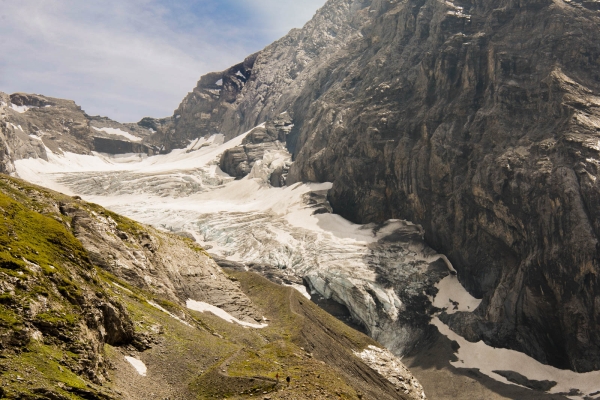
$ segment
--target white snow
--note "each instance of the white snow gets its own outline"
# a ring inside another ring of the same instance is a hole
[[[515,384],[491,371],[514,371],[532,380],[549,380],[557,382],[556,386],[551,389],[551,393],[569,392],[574,387],[586,395],[600,390],[600,371],[585,373],[578,373],[568,370],[562,370],[543,364],[524,354],[516,351],[490,347],[483,342],[471,343],[452,331],[436,317],[433,322],[440,332],[451,340],[455,340],[460,346],[457,355],[459,360],[450,364],[458,368],[477,368],[484,374],[496,380],[510,384]],[[574,399],[581,397],[575,396],[567,396]]]
[[[30,109],[35,107],[27,106],[19,106],[12,103],[11,104],[11,108],[15,111],[19,113],[24,113],[28,111]]]
[[[412,392],[422,399],[427,399],[421,385],[412,375],[403,363],[392,353],[387,349],[370,345],[361,352],[353,351],[354,355],[360,358],[369,366],[393,384],[397,390],[401,390],[405,393]]]
[[[114,282],[113,281],[113,285],[118,288],[130,294],[132,294],[134,293],[130,290]]]
[[[215,85],[220,86],[224,85],[223,84],[223,80],[221,79],[220,79],[215,83]]]
[[[245,327],[255,328],[260,329],[264,328],[268,326],[268,324],[258,324],[242,321],[234,317],[225,311],[215,306],[206,303],[188,299],[186,303],[187,307],[192,310],[204,313],[205,312],[210,312],[216,316],[230,323],[236,323]]]
[[[587,394],[600,390],[600,371],[585,373],[578,373],[568,370],[562,370],[540,363],[534,359],[522,353],[512,350],[490,347],[482,341],[475,343],[470,342],[454,332],[436,317],[431,321],[445,337],[457,341],[460,347],[456,355],[459,360],[450,364],[458,368],[474,368],[493,379],[505,383],[515,385],[504,377],[491,371],[514,371],[532,380],[548,380],[557,382],[556,386],[551,389],[551,393],[569,392],[573,388],[579,389],[582,393]],[[455,275],[449,275],[435,285],[440,290],[433,301],[433,305],[439,308],[446,308],[446,313],[451,314],[458,312],[472,312],[478,307],[481,301],[472,297],[460,283]],[[450,300],[457,302],[457,310]],[[574,399],[581,397],[569,396]]]
[[[175,315],[165,309],[156,303],[152,301],[148,301],[148,304],[167,314],[174,319],[175,319],[183,324],[191,327],[191,325],[187,322],[181,319]]]
[[[449,275],[435,285],[439,291],[433,302],[434,307],[445,309],[448,314],[453,314],[460,311],[471,312],[477,308],[481,302],[481,300],[475,298],[468,293],[460,283],[455,275]]]
[[[138,374],[145,377],[147,373],[147,368],[145,364],[140,360],[133,357],[127,356],[125,356],[125,360],[129,362],[136,370]]]
[[[285,272],[307,278],[313,288],[326,297],[334,295],[346,302],[353,302],[353,315],[375,329],[377,321],[373,321],[376,305],[372,296],[376,296],[391,320],[398,318],[404,306],[392,290],[386,289],[377,282],[377,275],[365,260],[369,255],[369,246],[399,228],[410,228],[411,222],[391,220],[374,234],[374,226],[354,224],[335,214],[313,214],[314,210],[302,198],[311,191],[325,191],[331,188],[331,183],[297,184],[282,188],[274,188],[265,183],[272,167],[286,161],[286,153],[277,151],[270,153],[253,169],[252,175],[240,180],[235,180],[222,172],[218,165],[220,156],[225,150],[240,145],[247,133],[227,142],[221,134],[194,140],[186,148],[175,150],[168,154],[149,157],[136,155],[109,156],[95,153],[90,156],[70,153],[56,154],[47,149],[48,161],[39,158],[15,161],[17,173],[23,179],[70,194],[75,194],[139,221],[167,230],[191,232],[201,245],[211,246],[210,252],[230,260],[278,266]],[[490,370],[512,370],[535,380],[555,380],[559,383],[554,391],[578,388],[587,394],[591,392],[593,378],[600,382],[600,372],[581,374],[550,369],[519,353],[490,348],[482,344],[469,344],[436,319],[432,322],[447,336],[461,344],[457,367],[480,368],[486,375],[503,382],[507,381]],[[436,285],[440,293],[433,300],[434,305],[451,313],[459,311],[471,312],[481,303],[464,290],[455,276],[449,276]],[[444,256],[424,254],[420,249],[408,249],[396,257],[408,267],[440,258],[445,261],[450,271],[455,270]],[[187,307],[203,312],[209,311],[232,323],[248,324],[211,305],[190,300]],[[186,324],[188,324],[156,304],[151,304]],[[498,365],[493,357],[503,360]],[[502,353],[486,353],[497,350]]]
[[[110,135],[114,135],[124,137],[130,140],[131,141],[138,142],[142,140],[142,138],[140,138],[120,129],[115,128],[103,127],[104,128],[91,127],[95,130],[100,132],[104,132]]]
[[[306,298],[310,300],[311,298],[311,296],[304,285],[296,284],[292,284],[288,285],[286,284],[285,286],[291,287],[298,291],[299,292]]]

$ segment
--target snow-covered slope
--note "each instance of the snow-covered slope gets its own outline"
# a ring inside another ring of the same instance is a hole
[[[194,141],[187,148],[156,156],[94,154],[86,156],[69,153],[58,155],[47,149],[49,159],[26,159],[15,162],[19,176],[32,182],[83,197],[139,221],[167,230],[191,235],[213,255],[279,276],[283,283],[298,285],[304,282],[313,293],[345,305],[354,319],[361,323],[369,334],[400,356],[415,346],[432,327],[429,315],[442,308],[450,312],[472,312],[479,304],[462,287],[454,275],[454,270],[446,258],[430,249],[423,241],[421,228],[406,221],[394,220],[381,225],[355,225],[337,215],[326,212],[326,193],[331,184],[296,184],[280,189],[268,185],[272,159],[289,159],[289,154],[265,154],[263,162],[257,162],[246,179],[234,180],[218,168],[220,155],[228,149],[241,144],[245,134],[225,143],[222,134]],[[478,359],[473,357],[470,345],[461,343],[460,358],[471,368],[478,368]],[[521,356],[511,365],[509,356],[502,367],[529,376]],[[580,380],[570,376],[553,374],[548,379],[558,376],[563,380],[555,387],[561,389]],[[454,340],[458,338],[436,317],[433,322],[443,334]],[[489,377],[507,383],[506,378],[489,370]],[[482,362],[482,372],[488,374],[488,365]],[[589,385],[582,383],[581,389],[589,390]],[[588,375],[581,382],[590,382]],[[538,379],[538,373],[529,378]]]

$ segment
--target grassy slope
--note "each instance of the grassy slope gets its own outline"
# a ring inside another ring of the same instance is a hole
[[[209,313],[198,313],[134,287],[92,264],[80,242],[71,233],[68,218],[61,215],[57,204],[65,203],[111,216],[119,225],[119,229],[134,235],[146,230],[143,226],[90,204],[1,175],[0,187],[0,398],[44,399],[147,398],[249,398],[258,394],[278,398],[382,398],[402,398],[391,385],[352,355],[352,350],[360,350],[375,342],[325,313],[294,290],[273,284],[258,275],[229,271],[230,279],[236,280],[269,321],[269,327],[262,329],[248,329],[224,321]],[[115,348],[99,339],[98,329],[91,320],[98,302],[110,302],[125,310],[135,329],[135,336],[152,343],[152,348],[140,352],[129,343]],[[125,354],[142,359],[148,367],[148,376],[142,378],[124,359]],[[187,325],[149,304],[150,299],[185,321]],[[182,246],[198,246],[181,238]],[[292,379],[289,387],[283,380],[288,376]]]

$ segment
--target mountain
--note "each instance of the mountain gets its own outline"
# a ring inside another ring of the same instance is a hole
[[[105,117],[89,116],[73,101],[59,99],[33,94],[17,93],[10,95],[0,92],[0,172],[10,174],[15,172],[14,165],[15,160],[30,158],[40,158],[47,160],[47,149],[59,154],[66,152],[89,155],[91,151],[116,154],[133,152],[151,154],[159,153],[160,149],[141,143],[145,138],[152,135],[159,126],[167,121],[146,118],[136,124],[122,124]]]
[[[276,285],[253,273],[232,270],[224,271],[192,240],[144,226],[90,203],[31,185],[21,180],[0,176],[0,210],[3,220],[0,230],[0,383],[0,397],[10,399],[128,399],[173,398],[181,399],[242,398],[255,395],[273,399],[342,397],[349,399],[425,399],[420,385],[396,357],[366,336],[349,328],[317,307],[292,288]]]
[[[422,0],[330,0],[303,29],[294,31],[231,69],[202,77],[194,91],[186,97],[168,124],[153,137],[168,149],[183,146],[196,137],[221,132],[229,139],[286,111],[292,116],[293,127],[283,140],[294,158],[286,182],[334,182],[328,197],[334,212],[358,223],[382,222],[390,218],[407,219],[423,226],[427,243],[450,259],[467,290],[483,300],[476,312],[445,317],[451,328],[472,341],[483,340],[490,345],[522,351],[545,363],[578,371],[600,370],[599,248],[600,222],[599,150],[600,128],[600,15],[597,1],[532,0],[454,1]]]
[[[586,371],[600,370],[600,324],[598,166],[600,162],[599,13],[598,1],[531,0],[451,1],[425,0],[331,0],[304,26],[227,70],[205,75],[171,117],[123,124],[87,116],[70,101],[55,109],[35,99],[40,95],[3,95],[0,111],[5,171],[94,201],[156,227],[193,236],[222,266],[259,272],[273,281],[306,286],[314,300],[341,318],[350,320],[399,356],[405,356],[437,398],[592,398],[598,394]],[[42,112],[49,131],[60,132],[67,112],[81,125],[83,134],[38,135]],[[138,152],[139,156],[89,153],[94,149],[104,153]]]

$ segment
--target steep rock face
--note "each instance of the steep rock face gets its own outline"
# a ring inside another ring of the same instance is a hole
[[[163,124],[164,120],[144,119],[138,124],[122,124],[103,117],[93,117],[86,114],[75,102],[32,94],[17,93],[9,95],[0,92],[0,172],[10,174],[14,173],[14,161],[29,158],[37,158],[48,159],[47,148],[57,155],[66,152],[81,154],[88,154],[92,151],[106,152],[115,154],[129,152],[153,154],[161,150],[153,146],[137,143],[150,136]]]
[[[227,150],[222,154],[219,165],[222,170],[233,177],[242,178],[250,174],[257,161],[264,161],[264,157],[266,153],[284,153],[284,157],[289,157],[285,145],[288,135],[292,128],[292,120],[288,113],[284,113],[272,121],[268,121],[262,126],[255,128],[247,134],[243,140],[241,145]],[[270,171],[269,176],[265,177],[273,187],[281,187],[285,185],[285,181],[289,169],[289,165],[283,164],[275,166],[273,171]]]
[[[167,149],[185,146],[194,138],[215,133],[223,133],[230,139],[246,131],[291,109],[293,103],[312,76],[322,73],[322,67],[335,57],[338,52],[343,51],[348,41],[361,35],[360,30],[369,13],[364,8],[368,2],[363,0],[335,0],[327,2],[306,25],[303,29],[293,29],[288,35],[257,53],[248,57],[245,61],[223,72],[207,74],[201,78],[196,88],[183,101],[174,114],[172,124],[167,124],[158,134]]]
[[[561,2],[474,2],[450,3],[408,1],[381,14],[364,39],[351,46],[356,50],[322,79],[316,79],[311,87],[333,87],[315,101],[314,91],[307,89],[296,104],[295,115],[303,107],[310,119],[295,120],[300,127],[290,181],[303,180],[335,181],[329,198],[336,212],[360,223],[401,217],[423,224],[428,242],[451,259],[470,292],[484,299],[476,318],[456,316],[453,327],[470,338],[523,351],[542,361],[566,368],[588,370],[600,368],[598,257],[598,166],[599,90],[597,33],[600,20],[596,14]]]
[[[225,112],[219,114],[220,132],[231,138],[285,110],[292,110],[295,126],[287,142],[295,158],[287,184],[299,181],[334,181],[330,197],[335,212],[357,222],[373,222],[395,217],[423,224],[429,244],[449,257],[469,291],[484,299],[475,316],[454,315],[449,323],[468,338],[520,350],[552,365],[583,371],[600,368],[600,305],[598,237],[600,231],[598,179],[600,125],[599,20],[595,2],[529,1],[506,0],[441,2],[437,0],[376,1],[329,1],[302,30],[295,30],[257,55],[247,82]],[[208,130],[198,130],[197,135],[209,134]]]

